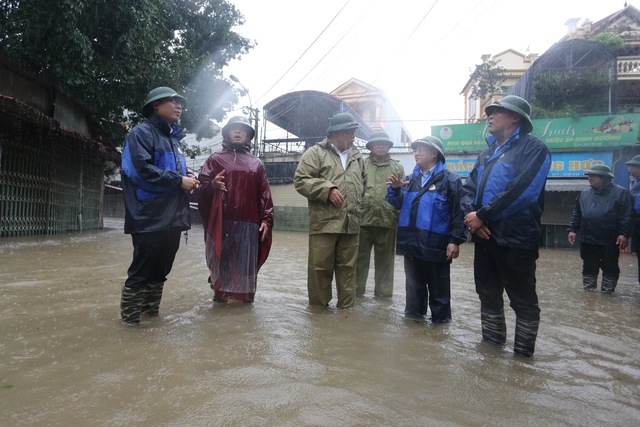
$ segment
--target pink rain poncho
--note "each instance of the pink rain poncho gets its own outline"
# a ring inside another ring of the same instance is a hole
[[[267,259],[271,245],[271,232],[263,242],[258,228],[264,221],[269,227],[270,231],[273,227],[273,204],[267,176],[262,162],[249,152],[249,145],[236,146],[224,140],[222,151],[212,154],[205,163],[199,175],[201,185],[198,194],[198,207],[205,230],[205,250],[206,260],[210,273],[211,286],[218,300],[228,300],[253,301],[256,288],[258,270]],[[221,170],[225,170],[224,179],[227,192],[216,190],[211,182]]]

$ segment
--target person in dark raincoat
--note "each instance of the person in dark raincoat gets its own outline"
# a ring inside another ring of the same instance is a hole
[[[158,87],[149,92],[143,106],[143,115],[148,119],[133,128],[127,137],[122,157],[122,185],[126,212],[124,230],[126,234],[131,234],[134,249],[133,260],[127,272],[128,276],[122,288],[121,309],[122,323],[128,326],[134,326],[140,323],[140,315],[158,316],[165,279],[171,270],[179,245],[182,231],[190,229],[190,219],[188,193],[198,188],[198,181],[193,175],[187,172],[185,159],[180,147],[180,140],[185,136],[178,125],[186,99],[168,87]]]
[[[250,152],[251,142],[255,132],[247,118],[236,115],[222,128],[223,142],[223,149],[208,158],[199,174],[201,186],[198,195],[198,207],[205,231],[205,253],[207,265],[210,271],[209,281],[214,292],[213,300],[219,302],[237,300],[249,303],[253,302],[257,284],[257,273],[268,257],[272,241],[271,232],[274,223],[272,198],[266,172],[261,161]]]
[[[568,241],[572,246],[575,242],[578,229],[581,235],[580,255],[583,261],[582,273],[584,290],[591,291],[596,290],[599,270],[603,273],[602,277],[601,292],[607,294],[612,294],[615,290],[620,275],[619,260],[620,250],[626,249],[633,216],[632,212],[631,197],[629,190],[613,183],[614,176],[609,167],[605,165],[595,165],[584,172],[588,177],[590,188],[580,193],[575,202],[572,217],[568,231]]]

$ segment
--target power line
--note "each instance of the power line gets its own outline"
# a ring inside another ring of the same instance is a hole
[[[435,0],[434,2],[418,23],[413,30],[405,39],[401,46],[396,52],[401,52],[408,42],[413,36],[425,20],[430,14],[438,2],[440,0]],[[382,68],[382,70],[374,80],[371,84],[373,86],[394,62],[393,61],[389,61],[386,66]],[[367,89],[353,102],[355,103],[361,98],[369,92],[369,89]]]
[[[310,73],[314,71],[317,66],[332,52],[335,47],[343,41],[346,36],[350,34],[353,29],[355,28],[365,15],[363,14],[343,35],[316,63],[289,91],[290,92],[294,90]]]
[[[324,33],[341,13],[350,2],[352,0],[347,0],[345,4],[342,7],[331,20],[314,40],[294,62],[276,82],[263,94],[256,100],[256,104],[280,82],[302,58],[317,41]]]

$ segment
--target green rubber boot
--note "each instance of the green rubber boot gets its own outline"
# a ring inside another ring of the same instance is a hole
[[[149,316],[159,316],[159,308],[162,296],[164,282],[157,282],[155,283],[150,283],[147,290],[146,288],[143,293],[143,301],[141,307],[141,314]]]
[[[125,286],[122,287],[121,308],[121,315],[122,323],[127,326],[137,326],[140,322],[141,306],[143,302],[143,290],[135,289]]]

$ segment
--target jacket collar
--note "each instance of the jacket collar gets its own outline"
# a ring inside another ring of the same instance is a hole
[[[147,121],[155,127],[159,129],[161,132],[167,136],[175,136],[181,139],[184,135],[181,127],[176,124],[171,125],[162,117],[156,114],[151,114]]]
[[[324,139],[316,144],[327,150],[337,155],[337,154],[328,138]],[[361,155],[361,153],[359,149],[355,147],[355,145],[350,148],[349,156],[356,155]]]

